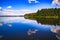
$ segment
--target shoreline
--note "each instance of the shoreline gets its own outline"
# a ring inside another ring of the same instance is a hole
[[[0,15],[0,17],[24,17],[24,15]]]

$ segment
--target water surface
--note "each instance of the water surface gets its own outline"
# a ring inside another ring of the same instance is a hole
[[[60,29],[59,28],[60,28],[59,25],[48,24],[48,22],[46,22],[44,23],[44,21],[41,19],[41,20],[39,20],[39,22],[36,20],[25,19],[24,17],[0,17],[0,40],[58,40],[60,38],[59,33],[60,32]],[[59,29],[59,31],[56,32],[56,30],[58,30]],[[42,21],[41,20],[42,20]],[[43,22],[42,21],[43,21]]]

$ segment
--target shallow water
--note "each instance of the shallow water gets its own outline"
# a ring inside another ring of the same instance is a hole
[[[56,28],[58,31],[58,28],[60,28],[58,25],[50,25],[46,24],[48,25],[39,23],[35,20],[32,20],[26,19],[23,17],[0,17],[0,40],[56,40],[60,39],[57,37],[58,35],[57,31],[56,33]],[[59,30],[58,33],[59,32],[60,32]]]

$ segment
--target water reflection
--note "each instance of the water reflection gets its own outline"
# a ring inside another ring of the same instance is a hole
[[[0,23],[0,27],[4,24]]]
[[[7,24],[7,22],[3,22],[3,24]]]
[[[35,22],[37,21],[26,19],[23,17],[0,17],[0,23],[6,24],[7,23],[28,23]]]
[[[59,37],[58,34],[56,33],[56,29],[59,24],[59,22],[58,19],[36,19],[36,20],[25,19],[24,17],[0,17],[1,19],[0,19],[0,25],[1,27],[0,27],[0,30],[1,31],[0,34],[4,35],[4,38],[7,38],[3,40],[58,40],[59,38],[58,39],[56,37]],[[3,36],[0,36],[2,38]],[[56,33],[56,35],[54,33]],[[54,21],[53,20],[54,20]],[[57,23],[56,23],[57,22]],[[57,36],[56,35],[57,35]]]
[[[60,40],[60,27],[56,27],[58,28],[53,28],[50,30],[54,33],[56,33],[56,37]]]
[[[56,33],[56,37],[60,40],[60,19],[51,19],[47,18],[49,19],[45,18],[47,19],[43,18],[45,19],[39,18],[28,18],[24,17],[27,19],[34,20],[36,20],[38,24],[47,25],[48,25],[47,27],[49,27],[49,25],[51,25],[55,25],[50,27],[51,32]]]
[[[4,39],[4,36],[2,35],[0,35],[0,40]]]
[[[60,19],[56,18],[57,19],[49,18],[28,18],[24,17],[27,19],[34,20],[38,21],[36,22],[39,23],[47,25],[56,25],[54,26],[59,25],[60,27]]]
[[[34,31],[30,29],[29,29],[27,33],[28,35],[35,34],[36,34],[38,30],[36,28]]]
[[[9,27],[12,27],[12,24],[8,24]]]
[[[0,39],[1,38],[4,36],[0,35]]]
[[[54,26],[59,25],[60,27],[60,19],[37,19],[37,22],[43,24],[47,25],[45,24],[50,25],[56,25]]]

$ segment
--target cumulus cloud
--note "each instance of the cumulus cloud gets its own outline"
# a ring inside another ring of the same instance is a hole
[[[53,0],[52,3],[52,5],[56,5],[56,4],[60,6],[60,0]]]
[[[29,3],[35,2],[36,3],[40,2],[36,0],[28,0]]]
[[[12,6],[7,6],[7,8],[12,8]]]

